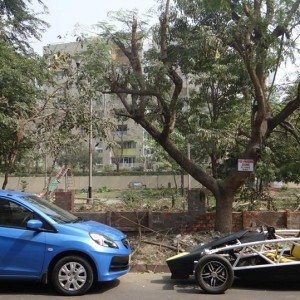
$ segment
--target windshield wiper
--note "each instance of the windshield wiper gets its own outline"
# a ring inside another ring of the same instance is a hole
[[[70,223],[76,223],[83,222],[86,220],[84,218],[78,217],[76,219],[71,221]]]

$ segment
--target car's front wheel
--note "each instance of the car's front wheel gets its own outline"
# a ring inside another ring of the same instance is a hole
[[[79,256],[67,256],[60,259],[55,265],[52,271],[51,277],[51,281],[55,289],[60,293],[64,295],[68,295],[73,296],[81,295],[85,293],[89,290],[93,283],[94,278],[93,274],[93,270],[90,264],[86,259]]]
[[[198,283],[201,288],[208,293],[213,294],[217,294],[224,293],[227,289],[231,287],[234,278],[234,274],[231,265],[227,259],[221,256],[217,255],[204,255],[199,261],[195,269],[195,276]]]

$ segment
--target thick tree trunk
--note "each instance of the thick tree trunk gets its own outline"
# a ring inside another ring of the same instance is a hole
[[[223,190],[224,191],[217,193],[219,194],[215,196],[216,198],[216,213],[215,226],[215,230],[220,232],[227,233],[231,232],[233,223],[232,222],[232,205],[234,198],[234,193],[225,191]]]
[[[5,174],[4,180],[2,185],[2,189],[5,190],[8,183],[8,177],[9,175],[6,171]]]
[[[218,178],[218,174],[217,169],[218,165],[217,160],[215,153],[212,153],[210,156],[211,160],[212,172],[212,174],[214,178]]]

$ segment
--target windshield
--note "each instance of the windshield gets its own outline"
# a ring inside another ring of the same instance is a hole
[[[29,195],[31,196],[27,196],[21,197],[48,216],[58,223],[71,223],[75,222],[79,220],[79,218],[57,206],[49,201],[47,201],[43,199],[33,195]]]

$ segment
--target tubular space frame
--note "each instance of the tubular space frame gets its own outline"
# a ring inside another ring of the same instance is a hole
[[[290,250],[292,245],[300,245],[300,237],[284,237],[281,235],[294,235],[300,232],[297,230],[276,230],[276,239],[275,239],[245,243],[241,243],[238,239],[237,244],[225,246],[221,248],[209,250],[204,251],[205,254],[219,254],[223,255],[230,250],[239,250],[235,252],[236,258],[232,266],[234,271],[235,270],[252,269],[256,268],[281,266],[288,265],[300,265],[300,261],[284,262],[279,262],[286,250]],[[255,256],[260,256],[267,263],[263,264],[250,266],[245,266],[239,267],[238,264],[241,259],[254,257]],[[265,255],[268,253],[272,253],[276,254],[276,260],[274,261],[270,259]]]

